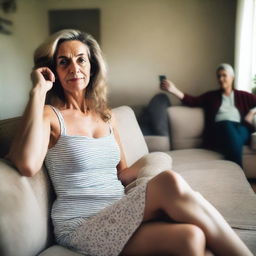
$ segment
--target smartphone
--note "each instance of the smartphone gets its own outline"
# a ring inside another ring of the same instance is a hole
[[[162,81],[167,79],[165,75],[159,75],[160,84]]]

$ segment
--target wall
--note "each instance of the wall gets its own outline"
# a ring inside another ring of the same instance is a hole
[[[34,50],[38,45],[46,37],[47,31],[45,11],[41,13],[42,7],[38,1],[32,0],[17,0],[17,9],[15,13],[6,14],[1,11],[0,16],[10,20],[13,22],[12,28],[13,34],[9,35],[0,34],[0,119],[12,117],[19,115],[23,112],[25,104],[28,99],[28,93],[31,87],[30,74],[33,63],[32,55]]]
[[[31,56],[30,50],[47,34],[47,9],[101,8],[101,44],[109,69],[110,105],[115,106],[124,104],[133,105],[146,104],[155,93],[159,92],[158,85],[158,74],[165,74],[184,91],[194,94],[198,94],[217,87],[215,76],[215,68],[221,62],[234,63],[234,41],[236,1],[232,0],[119,0],[45,0],[42,7],[38,6],[40,1],[30,7],[23,3],[24,9],[35,8],[35,12],[30,16],[30,20],[35,26],[30,34],[34,39],[33,44],[26,45],[26,51],[21,50],[23,55]],[[29,74],[31,59],[26,61],[26,66],[18,71],[21,65],[9,60],[6,55],[6,72],[11,73],[12,65],[15,65],[16,73],[22,73],[19,77],[19,84],[23,84],[21,88],[17,83],[17,76],[5,81],[5,85],[20,88],[20,94],[12,103],[5,101],[0,107],[4,106],[5,110],[0,112],[5,117],[19,114],[21,107],[25,104],[24,97],[27,93],[28,85],[28,80],[24,73]],[[1,86],[1,95],[4,90],[5,97],[11,97],[13,89],[3,90]],[[21,49],[16,47],[17,43],[12,43],[12,51],[17,52]],[[39,8],[41,15],[42,22],[37,18]],[[176,100],[171,98],[174,104],[179,104]],[[19,13],[13,15],[18,19]],[[20,32],[25,30],[19,26]],[[4,74],[0,69],[0,77]],[[27,87],[23,86],[25,81]],[[22,8],[18,11],[22,12]]]

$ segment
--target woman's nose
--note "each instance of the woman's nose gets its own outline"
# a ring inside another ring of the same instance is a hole
[[[75,62],[72,61],[70,64],[70,72],[73,73],[77,73],[79,70],[79,65]]]

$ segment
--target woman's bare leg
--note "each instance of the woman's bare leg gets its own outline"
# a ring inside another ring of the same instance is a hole
[[[252,256],[252,254],[216,209],[198,193],[192,190],[190,187],[181,176],[171,171],[167,171],[158,175],[151,180],[149,182],[147,186],[145,211],[144,214],[144,222],[158,217],[159,211],[162,211],[168,215],[170,219],[180,223],[185,223],[192,224],[200,228],[204,232],[206,239],[206,244],[215,255]]]
[[[124,248],[121,255],[124,256],[146,256],[155,255],[159,256],[166,255],[199,256],[212,255],[210,254],[205,254],[205,237],[203,231],[199,228],[194,225],[188,224],[176,224],[164,222],[152,222],[148,223],[143,223],[138,229],[128,242]]]

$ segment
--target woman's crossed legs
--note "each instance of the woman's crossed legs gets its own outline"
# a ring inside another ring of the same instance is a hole
[[[148,182],[143,223],[137,230],[125,246],[121,255],[137,256],[142,255],[179,255],[194,256],[213,255],[208,251],[206,251],[206,247],[215,255],[252,256],[252,254],[216,209],[198,193],[192,190],[191,188],[179,174],[171,171],[166,171],[158,175]],[[161,216],[162,212],[170,218],[170,222],[158,221],[150,222]]]

